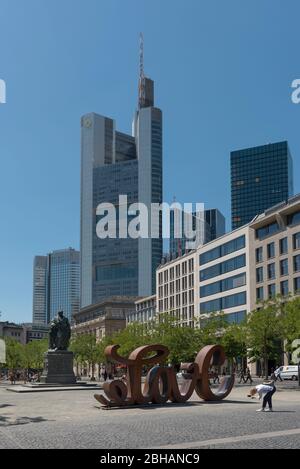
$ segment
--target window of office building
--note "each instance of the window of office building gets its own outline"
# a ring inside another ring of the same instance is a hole
[[[287,280],[280,282],[280,291],[281,295],[286,296],[288,295],[289,291],[289,284],[288,280]]]
[[[268,259],[275,257],[275,244],[274,242],[267,244],[267,253]]]
[[[200,297],[203,297],[226,291],[243,286],[246,284],[246,274],[244,273],[239,275],[231,277],[228,278],[208,285],[206,285],[200,288]]]
[[[245,235],[243,235],[235,239],[204,253],[200,255],[200,265],[207,263],[224,256],[239,250],[245,247]]]
[[[263,227],[256,230],[256,237],[259,239],[264,239],[264,238],[273,234],[279,231],[279,226],[277,222],[275,222]]]
[[[246,292],[243,292],[232,295],[205,302],[200,303],[200,314],[202,314],[214,312],[246,304]]]
[[[256,289],[256,297],[257,301],[260,301],[264,299],[264,291],[263,287],[260,287]]]
[[[293,248],[296,249],[300,249],[300,232],[293,235]]]
[[[281,239],[280,239],[279,243],[280,249],[280,254],[286,254],[288,251],[288,238],[286,237]]]
[[[300,211],[296,212],[290,215],[288,215],[288,225],[293,225],[300,224]]]
[[[294,266],[294,272],[299,272],[300,270],[300,255],[296,255],[298,256],[294,256],[293,260]]]
[[[263,282],[263,267],[260,267],[256,269],[256,279],[257,283]]]
[[[263,249],[264,248],[260,247],[256,249],[256,262],[258,263],[263,261]]]
[[[239,324],[245,319],[247,314],[246,311],[240,311],[234,313],[226,314],[224,318],[228,323],[234,323]]]
[[[194,268],[194,259],[190,259],[189,262],[189,273],[192,273]]]
[[[268,298],[272,298],[276,296],[276,286],[275,284],[271,284],[269,285],[268,286]]]
[[[270,263],[272,264],[268,264],[267,269],[268,273],[268,277],[269,281],[271,279],[275,279],[275,263]]]
[[[180,264],[176,265],[176,276],[177,278],[180,277]]]
[[[203,281],[232,271],[244,267],[246,262],[246,258],[245,254],[235,257],[223,262],[207,268],[201,271],[200,272],[200,280]]]
[[[296,277],[295,279],[294,277],[294,292],[296,293],[300,293],[300,277]]]
[[[263,227],[256,230],[256,237],[259,239],[263,239],[274,234],[280,230],[280,228],[277,222],[272,222],[274,223],[268,224],[269,225]]]
[[[280,274],[281,276],[288,275],[288,259],[284,259],[280,261]]]

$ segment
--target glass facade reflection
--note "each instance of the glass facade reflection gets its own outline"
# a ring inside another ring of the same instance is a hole
[[[232,215],[232,230],[236,229],[248,223],[258,214],[262,213],[267,209],[283,201],[287,200],[289,196],[293,195],[293,167],[292,160],[287,141],[271,144],[231,152],[231,193]]]

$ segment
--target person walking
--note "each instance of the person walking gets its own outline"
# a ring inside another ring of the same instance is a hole
[[[213,384],[220,384],[220,381],[217,370],[216,369],[213,373]]]
[[[247,367],[246,374],[246,379],[244,379],[244,383],[247,383],[248,379],[251,385],[253,383],[253,380],[251,374],[250,369],[251,368]]]
[[[241,369],[239,377],[240,377],[239,384],[243,383],[241,382],[245,383],[245,374],[244,369]]]

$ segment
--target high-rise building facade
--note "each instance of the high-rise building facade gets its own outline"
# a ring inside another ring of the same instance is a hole
[[[72,320],[72,316],[79,311],[80,289],[80,253],[72,248],[61,250],[55,251],[48,255],[48,292],[47,296],[48,300],[48,317],[52,320],[60,310],[64,311],[64,315],[70,320]]]
[[[155,239],[150,237],[134,239],[119,236],[119,215],[124,207],[119,205],[119,195],[127,196],[127,206],[137,202],[143,203],[148,207],[150,227],[151,202],[162,203],[162,111],[154,106],[154,85],[152,80],[141,75],[139,107],[135,114],[132,129],[132,136],[116,131],[115,120],[93,113],[83,116],[81,123],[81,270],[81,307],[85,307],[113,296],[148,296],[155,292],[156,268],[160,262],[162,254],[161,220],[159,224],[159,237]],[[117,217],[116,238],[99,239],[95,228],[100,219],[96,212],[99,204],[112,204],[115,208]],[[128,222],[133,215],[129,213]]]
[[[47,256],[35,256],[34,260],[33,273],[33,324],[47,324],[47,260]]]
[[[183,254],[190,250],[188,246],[190,236],[185,231],[185,226],[186,222],[191,225],[192,229],[196,234],[191,241],[195,241],[194,249],[215,239],[225,234],[225,218],[219,210],[217,209],[204,210],[202,215],[201,213],[197,215],[195,212],[191,214],[186,214],[182,210],[179,215],[181,215],[181,224],[176,217],[176,208],[170,210],[170,255],[172,259]],[[181,236],[178,236],[176,232],[176,224],[179,224],[181,229]]]
[[[293,165],[287,141],[275,143],[246,149],[231,152],[231,189],[232,229],[238,228],[250,222],[256,215],[277,204],[288,199],[293,193]]]
[[[79,311],[80,289],[80,256],[79,252],[71,248],[55,251],[45,256],[36,256],[34,260],[33,313],[33,325],[47,325],[56,315],[59,310],[63,310],[65,315],[71,321],[73,315]]]

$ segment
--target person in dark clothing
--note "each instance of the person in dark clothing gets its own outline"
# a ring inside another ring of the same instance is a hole
[[[272,390],[270,391],[264,396],[263,401],[262,408],[265,409],[267,404],[268,404],[269,409],[266,409],[267,412],[268,410],[272,412],[273,411],[272,404],[272,397],[275,392],[276,392],[276,388],[273,380],[270,382],[266,382],[264,383],[272,387]]]
[[[251,368],[247,367],[246,374],[246,379],[245,377],[244,381],[246,384],[249,379],[251,385],[253,382],[251,374],[250,369]]]

